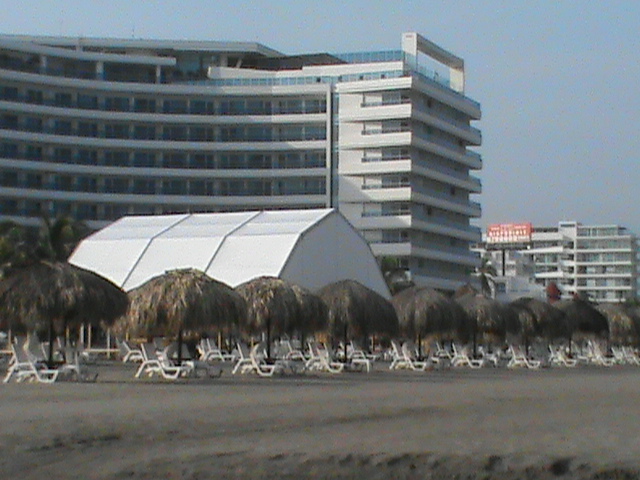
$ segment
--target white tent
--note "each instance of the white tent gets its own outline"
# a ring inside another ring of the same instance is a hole
[[[211,277],[233,286],[263,275],[276,276],[313,290],[335,281],[346,279],[356,280],[388,298],[390,294],[378,265],[367,243],[336,209],[274,211],[125,217],[97,232],[81,242],[69,259],[70,263],[96,272],[109,279],[127,291],[168,270],[180,268],[196,268],[205,272]]]

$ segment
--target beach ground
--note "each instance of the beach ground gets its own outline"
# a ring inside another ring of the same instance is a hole
[[[631,367],[526,370],[484,369],[475,371],[454,369],[428,372],[390,372],[385,364],[378,364],[373,373],[317,374],[263,378],[232,376],[227,366],[222,377],[169,382],[156,379],[133,380],[136,366],[104,361],[94,367],[99,374],[97,383],[60,382],[50,385],[12,383],[0,386],[0,478],[39,479],[48,478],[111,479],[328,478],[381,479],[409,478],[532,479],[623,479],[640,478],[640,369]]]

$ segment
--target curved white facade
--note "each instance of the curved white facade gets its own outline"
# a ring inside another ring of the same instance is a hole
[[[414,33],[403,35],[402,50],[340,55],[319,54],[287,56],[255,43],[60,38],[50,37],[0,36],[0,219],[35,225],[42,215],[68,214],[97,228],[126,215],[289,209],[337,208],[362,232],[378,256],[394,257],[400,267],[409,269],[417,283],[451,290],[464,281],[477,260],[467,246],[480,240],[480,232],[468,222],[481,214],[480,206],[469,198],[481,191],[480,181],[469,173],[482,167],[481,157],[466,147],[481,144],[481,134],[470,122],[480,119],[480,104],[464,96],[464,68],[463,61]],[[441,72],[425,70],[434,60]]]

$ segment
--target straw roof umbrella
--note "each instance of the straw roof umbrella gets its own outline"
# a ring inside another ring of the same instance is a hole
[[[357,337],[364,338],[373,333],[395,335],[398,330],[398,318],[392,304],[381,295],[358,282],[353,280],[343,280],[326,285],[317,292],[324,301],[328,308],[329,327],[331,335],[335,338],[343,337],[344,343],[346,360],[346,346],[349,338]]]
[[[479,335],[502,339],[504,338],[508,329],[513,331],[513,318],[512,313],[499,302],[479,294],[468,293],[455,299],[462,307],[465,311],[470,322],[470,328],[472,332],[473,350],[475,356],[477,352],[477,343]]]
[[[52,366],[53,344],[56,330],[62,331],[69,325],[78,325],[83,322],[111,324],[115,319],[127,312],[128,302],[127,295],[117,286],[100,275],[65,262],[54,262],[40,261],[17,271],[0,282],[0,317],[13,329],[43,332],[49,330],[49,353],[48,364]]]
[[[564,313],[549,303],[534,298],[524,297],[517,300],[524,304],[528,310],[532,312],[537,323],[538,334],[549,339],[562,337],[569,338],[570,334],[570,330]]]
[[[297,329],[302,333],[315,332],[326,328],[328,319],[327,314],[327,307],[323,300],[317,295],[308,290],[296,284],[291,285],[298,300],[300,311],[300,321]]]
[[[608,322],[609,332],[609,340],[616,344],[636,344],[639,338],[640,328],[640,319],[634,311],[622,304],[615,304],[607,303],[596,306],[597,310],[606,316]]]
[[[580,298],[576,297],[570,300],[564,300],[554,303],[553,306],[565,314],[570,330],[571,334],[578,332],[603,336],[608,336],[609,328],[607,319],[604,315],[588,302]]]
[[[467,323],[465,314],[458,304],[445,295],[431,288],[414,286],[406,289],[393,296],[392,303],[397,313],[401,332],[410,337],[418,337],[418,345],[420,349],[421,338],[431,334],[460,333]]]
[[[212,327],[221,327],[237,324],[245,314],[246,307],[242,298],[231,287],[208,276],[199,270],[191,269],[178,269],[166,272],[149,280],[129,293],[131,305],[127,316],[119,320],[116,329],[120,334],[127,333],[138,336],[163,335],[177,335],[179,344],[181,344],[184,330],[205,330]],[[181,345],[178,346],[178,360],[181,360]]]
[[[530,298],[523,297],[509,303],[507,306],[513,313],[517,322],[517,331],[521,336],[525,346],[525,351],[528,355],[529,349],[529,338],[536,336],[539,332],[539,326],[538,317],[529,305]]]
[[[267,353],[267,358],[270,358],[271,350],[271,340],[272,334],[290,333],[301,326],[301,309],[298,295],[292,284],[276,277],[261,276],[244,283],[236,287],[236,291],[244,298],[247,304],[247,314],[244,327],[251,332],[262,331],[266,333]]]

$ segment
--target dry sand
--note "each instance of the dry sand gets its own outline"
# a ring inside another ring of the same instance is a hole
[[[372,374],[350,373],[338,376],[307,375],[269,379],[231,376],[227,370],[221,378],[173,382],[132,379],[136,366],[107,363],[98,366],[99,376],[96,384],[57,383],[53,385],[11,384],[0,386],[0,479],[90,479],[349,478],[360,479],[431,478],[512,479],[520,478],[607,479],[640,478],[640,369],[631,367],[562,369],[536,371],[480,370],[448,370],[423,373],[390,371],[380,363]]]

